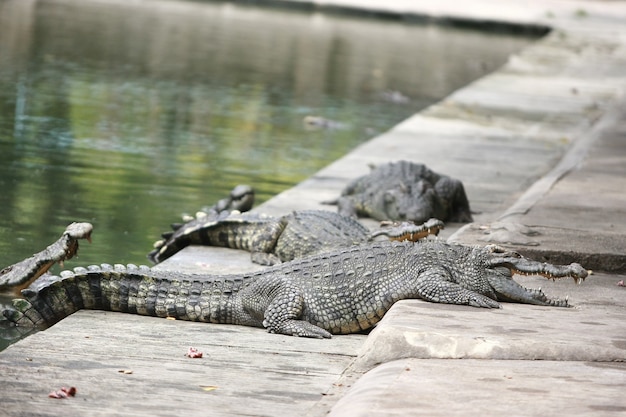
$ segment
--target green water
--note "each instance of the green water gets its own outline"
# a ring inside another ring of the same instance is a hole
[[[15,263],[55,241],[71,221],[88,221],[94,224],[93,244],[82,246],[79,258],[66,263],[66,267],[96,263],[145,263],[153,241],[185,212],[192,213],[226,195],[239,182],[255,186],[259,203],[304,179],[358,145],[460,87],[503,64],[507,56],[530,42],[528,38],[455,29],[247,7],[225,2],[146,1],[142,2],[66,0],[0,0],[0,267]],[[309,130],[302,121],[307,116],[320,116],[340,122],[340,129]],[[397,90],[409,99],[392,103],[386,93]]]

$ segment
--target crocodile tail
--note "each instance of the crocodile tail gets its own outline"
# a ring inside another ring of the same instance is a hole
[[[148,254],[148,258],[155,263],[160,263],[172,256],[184,248],[192,244],[223,247],[259,252],[271,252],[280,230],[284,229],[284,224],[278,220],[253,214],[236,212],[228,213],[224,212],[217,216],[201,215],[191,220],[177,229],[171,234],[166,235],[165,239],[155,242],[154,249]]]
[[[20,326],[33,326],[44,327],[52,325],[82,308],[128,312],[128,290],[136,281],[144,279],[148,276],[140,276],[150,271],[149,267],[128,266],[103,264],[102,266],[79,267],[71,271],[63,271],[59,276],[47,277],[37,282],[21,292],[24,299],[13,300],[14,311],[7,311],[3,312],[6,318]]]
[[[36,282],[21,293],[26,299],[14,301],[14,309],[3,311],[5,317],[19,326],[31,326],[45,327],[50,326],[81,309],[103,310],[159,317],[169,317],[182,320],[221,323],[233,323],[238,319],[234,313],[232,297],[244,284],[247,278],[242,276],[217,276],[198,279],[198,275],[193,275],[153,270],[147,266],[103,264],[61,272],[60,276]]]

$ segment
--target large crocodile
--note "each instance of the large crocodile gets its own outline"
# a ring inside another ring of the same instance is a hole
[[[365,243],[378,236],[385,236],[392,240],[418,240],[430,234],[436,235],[443,227],[443,223],[436,219],[431,219],[420,225],[409,223],[392,224],[371,232],[354,218],[328,211],[316,210],[300,210],[277,218],[255,213],[223,212],[213,215],[203,212],[195,218],[182,225],[173,225],[176,231],[163,234],[164,239],[155,243],[155,249],[147,255],[155,263],[162,262],[190,244],[197,244],[226,247],[250,251],[253,262],[264,265],[271,265],[322,252],[335,248]]]
[[[405,161],[399,161],[375,166],[370,173],[356,179],[346,186],[337,200],[329,203],[337,204],[339,213],[350,216],[360,215],[380,220],[409,220],[419,224],[430,218],[437,218],[443,221],[462,222],[472,222],[472,217],[467,197],[462,182],[447,176],[436,173],[422,164]]]
[[[321,338],[367,330],[377,323],[397,300],[417,298],[429,301],[489,308],[500,308],[499,300],[550,306],[568,306],[567,300],[550,299],[540,290],[527,290],[512,279],[512,273],[543,275],[552,278],[571,277],[580,283],[588,274],[580,265],[558,266],[529,260],[517,254],[492,247],[471,247],[428,240],[419,244],[408,242],[378,242],[335,250],[331,252],[280,264],[255,273],[217,276],[200,276],[151,270],[147,267],[102,265],[67,271],[55,282],[32,286],[22,292],[27,299],[15,300],[13,309],[3,311],[4,316],[18,325],[49,326],[80,309],[100,309],[185,320],[265,327],[271,333]]]
[[[65,230],[60,238],[55,242],[43,250],[22,261],[6,267],[0,271],[0,292],[6,292],[19,293],[20,290],[28,286],[39,277],[47,272],[51,266],[58,262],[62,264],[64,260],[70,259],[77,254],[79,247],[79,239],[85,239],[91,242],[91,234],[94,227],[89,223],[71,223]]]

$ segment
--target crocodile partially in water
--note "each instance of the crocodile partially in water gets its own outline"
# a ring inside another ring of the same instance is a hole
[[[91,234],[94,227],[89,223],[77,223],[75,222],[67,226],[61,237],[43,250],[22,261],[4,268],[0,272],[0,292],[19,293],[20,290],[27,287],[33,282],[48,271],[56,262],[62,264],[64,260],[69,260],[77,254],[79,247],[79,239],[85,239],[91,242]]]
[[[418,244],[410,242],[378,242],[338,249],[331,252],[286,262],[255,273],[205,276],[159,271],[146,267],[101,265],[65,271],[57,280],[23,290],[24,299],[15,300],[14,308],[3,311],[4,317],[20,326],[51,326],[79,309],[98,309],[194,321],[263,327],[272,333],[321,338],[367,330],[376,324],[397,300],[415,298],[435,302],[490,308],[500,308],[499,300],[541,305],[567,307],[568,300],[549,299],[541,290],[528,290],[511,279],[513,273],[542,275],[551,278],[573,277],[579,283],[587,276],[587,271],[578,264],[559,266],[532,261],[517,254],[494,247],[470,247],[429,240]]]
[[[433,218],[420,225],[406,222],[389,224],[371,232],[354,218],[328,211],[318,210],[300,210],[278,217],[274,217],[255,213],[223,212],[213,215],[203,212],[195,218],[182,225],[174,225],[175,231],[164,234],[164,239],[155,243],[155,249],[148,254],[149,259],[156,263],[162,262],[187,246],[193,244],[226,247],[250,251],[253,262],[264,265],[272,265],[338,248],[365,243],[379,236],[385,236],[391,240],[408,240],[415,241],[430,235],[437,235],[443,227],[443,222]]]

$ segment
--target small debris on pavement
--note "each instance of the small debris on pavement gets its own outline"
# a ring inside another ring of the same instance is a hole
[[[63,399],[70,397],[74,397],[76,395],[76,391],[77,391],[75,387],[65,388],[67,387],[62,387],[61,389],[54,391],[50,392],[48,395],[49,398]]]
[[[193,347],[189,347],[189,348],[185,356],[192,358],[202,358],[204,354],[197,349]]]

